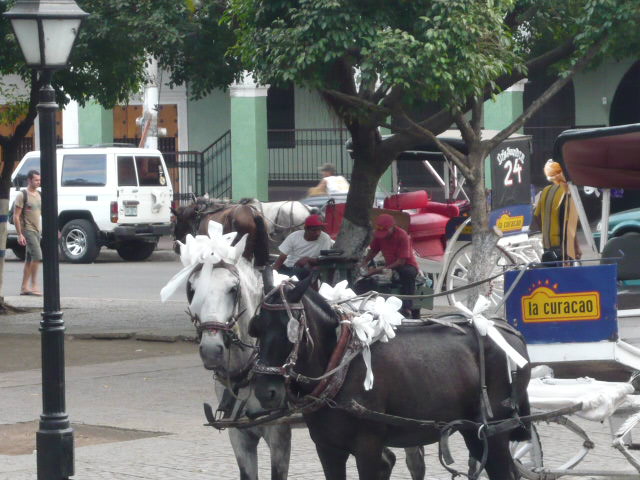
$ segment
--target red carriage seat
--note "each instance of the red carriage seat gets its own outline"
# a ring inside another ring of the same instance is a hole
[[[398,194],[387,197],[384,201],[384,209],[403,210],[418,209],[426,207],[429,202],[429,197],[427,192],[423,190]]]
[[[437,257],[444,254],[445,244],[445,234],[446,226],[450,219],[459,215],[460,211],[458,205],[430,201],[427,191],[423,190],[393,195],[385,199],[384,208],[399,210],[418,210],[410,215],[410,220],[408,231],[413,243],[414,250],[422,257]]]

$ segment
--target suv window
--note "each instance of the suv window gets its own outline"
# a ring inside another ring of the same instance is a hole
[[[94,154],[77,154],[75,155],[65,155],[63,161],[61,186],[106,186],[106,155]]]
[[[23,188],[27,186],[27,175],[30,170],[35,170],[40,171],[40,157],[31,157],[26,160],[14,178],[13,185],[18,188]]]
[[[160,158],[155,156],[136,156],[135,160],[138,173],[139,183],[140,186],[164,186],[167,184],[165,175]]]
[[[117,157],[118,179],[118,186],[137,186],[137,180],[134,163],[134,160],[132,156],[128,156],[124,157]]]

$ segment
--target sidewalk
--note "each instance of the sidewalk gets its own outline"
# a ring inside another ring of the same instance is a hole
[[[169,301],[163,304],[158,300],[90,299],[84,298],[62,297],[61,308],[65,322],[66,334],[84,337],[104,338],[117,335],[142,336],[152,339],[171,341],[195,338],[195,330],[185,312],[187,304],[183,301]],[[0,334],[32,334],[38,332],[43,302],[42,297],[20,296],[9,296],[4,298],[9,305],[30,309],[28,313],[0,317]]]
[[[202,368],[195,344],[175,343],[189,353],[169,354],[113,361],[113,355],[99,363],[82,363],[67,350],[66,386],[67,411],[70,421],[76,425],[75,478],[86,480],[186,480],[238,479],[238,468],[226,434],[204,426],[203,401],[216,406],[211,374]],[[62,308],[69,337],[81,338],[120,334],[176,341],[195,334],[184,312],[184,301],[161,304],[157,301],[94,300],[62,298]],[[0,372],[0,439],[19,428],[34,435],[38,424],[20,425],[38,420],[42,409],[40,369]],[[578,467],[602,470],[629,470],[628,465],[620,455],[610,447],[609,425],[579,420],[597,446]],[[320,463],[306,429],[295,429],[293,436],[292,458],[289,478],[302,480],[323,479]],[[38,336],[42,299],[31,297],[7,297],[12,305],[33,308],[30,313],[0,317],[0,335],[16,334]],[[576,437],[568,436],[556,425],[542,425],[539,430],[542,438],[545,464],[558,466],[561,458],[567,459],[582,443]],[[29,450],[13,456],[0,451],[0,480],[27,480],[36,477],[36,456]],[[427,478],[443,480],[451,478],[438,462],[436,445],[426,447]],[[452,449],[458,471],[466,471],[467,451],[458,436],[454,436]],[[393,449],[398,458],[392,479],[410,479],[401,449]],[[269,456],[263,441],[260,445],[260,478],[270,479]],[[349,463],[348,479],[358,478],[352,458]],[[92,340],[98,349],[111,344],[106,341]],[[34,349],[20,353],[24,355],[38,355]],[[146,342],[139,342],[143,350]]]
[[[86,480],[110,479],[115,480],[187,480],[238,479],[238,471],[226,432],[218,432],[204,425],[203,402],[215,403],[211,374],[203,369],[194,344],[194,353],[71,366],[66,369],[67,412],[72,423],[76,425],[75,478]],[[2,428],[37,420],[42,408],[41,399],[40,369],[0,373],[0,397],[2,401],[0,412],[0,437],[6,434]],[[578,467],[596,469],[626,469],[628,464],[609,446],[608,425],[578,420],[598,446]],[[295,429],[293,436],[292,458],[289,478],[303,480],[323,478],[313,443],[305,429]],[[545,463],[557,466],[559,457],[566,458],[582,444],[574,437],[569,437],[556,426],[543,426],[539,428],[542,438]],[[16,455],[0,454],[0,480],[23,480],[36,478],[36,456],[32,452]],[[430,445],[426,450],[427,478],[445,480],[451,477],[438,463],[436,446]],[[461,441],[454,436],[452,448],[457,470],[466,470],[467,455]],[[397,460],[392,479],[409,479],[402,450],[394,449]],[[265,444],[260,445],[260,477],[270,479],[269,457]],[[97,427],[107,427],[100,438],[92,438],[86,432]],[[355,461],[350,459],[348,478],[356,479]],[[37,428],[34,423],[30,428],[34,433]]]

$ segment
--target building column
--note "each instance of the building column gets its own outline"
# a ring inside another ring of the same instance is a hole
[[[79,106],[76,100],[70,100],[62,112],[63,134],[63,143],[65,146],[80,145],[79,136]]]
[[[486,101],[484,105],[484,128],[490,130],[501,130],[508,126],[514,120],[523,113],[524,91],[526,79],[518,82],[506,90],[497,95],[495,100],[491,99]],[[522,134],[522,128],[517,131]]]
[[[396,193],[395,192],[397,187],[397,175],[395,171],[396,167],[396,161],[394,160],[390,166],[381,177],[378,183],[378,190],[392,194]],[[379,129],[382,136],[390,135],[391,131],[387,128],[381,127]]]
[[[267,136],[267,96],[268,86],[258,86],[250,74],[246,74],[242,82],[230,86],[232,177],[232,198],[236,201],[242,198],[256,198],[262,201],[268,201],[268,180],[269,174]]]
[[[112,143],[114,139],[113,111],[104,109],[99,103],[93,102],[87,102],[84,107],[79,107],[78,112],[78,143],[81,145],[92,145],[97,144]]]

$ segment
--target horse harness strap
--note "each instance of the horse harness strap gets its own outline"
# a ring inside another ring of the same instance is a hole
[[[352,359],[361,352],[361,345],[353,335],[352,329],[343,324],[337,344],[331,356],[325,372],[322,376],[316,378],[312,378],[297,374],[292,378],[301,383],[319,382],[310,394],[306,395],[301,399],[296,399],[296,404],[307,404],[304,409],[304,413],[310,413],[323,407],[327,402],[332,400],[341,389],[348,372],[348,367]],[[343,323],[347,318],[347,313],[343,312],[338,312],[341,317]]]
[[[271,291],[265,298],[269,298],[276,290],[280,292],[283,304],[274,304],[263,302],[263,308],[270,310],[286,310],[290,320],[299,321],[298,335],[293,348],[284,365],[277,367],[269,367],[256,362],[253,369],[256,373],[272,375],[280,375],[284,377],[289,400],[295,405],[302,408],[305,413],[309,413],[323,407],[326,402],[331,400],[338,392],[342,386],[347,375],[349,363],[362,351],[361,343],[354,337],[348,321],[349,314],[343,308],[337,308],[336,312],[340,318],[342,326],[339,337],[324,374],[319,377],[309,377],[298,373],[293,370],[296,364],[301,343],[305,335],[310,339],[303,304],[289,304],[284,293],[284,283]],[[291,390],[291,380],[305,384],[317,383],[311,393],[299,399]],[[300,317],[296,318],[292,311],[301,311]]]

